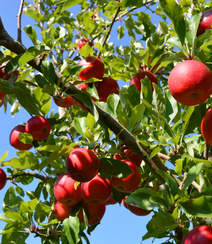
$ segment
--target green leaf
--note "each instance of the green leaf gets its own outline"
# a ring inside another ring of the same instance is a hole
[[[156,147],[151,153],[149,159],[150,160],[156,155],[158,155],[156,154],[162,150],[162,148],[160,147]]]
[[[170,89],[166,89],[165,91],[166,103],[166,117],[168,121],[169,122],[173,121],[175,118],[180,112],[180,108],[178,102],[174,99],[169,90]]]
[[[78,243],[80,239],[79,236],[80,226],[80,222],[78,217],[75,217],[69,216],[69,218],[67,218],[63,221],[63,225],[65,233],[66,236],[70,244],[71,243]]]
[[[182,186],[181,192],[183,193],[186,189],[198,176],[205,165],[204,163],[200,163],[196,165],[195,165],[189,170],[185,180],[184,183],[183,188]]]
[[[61,13],[66,10],[74,6],[75,5],[79,4],[80,3],[84,1],[81,0],[63,0],[58,3],[58,4],[62,3],[63,5],[61,11]]]
[[[128,128],[129,124],[129,118],[125,112],[121,111],[119,111],[117,115],[117,120],[126,128]]]
[[[31,27],[33,26],[28,25],[24,27],[23,30],[30,38],[32,41],[35,46],[37,43],[37,36],[36,31]]]
[[[32,144],[33,140],[33,136],[29,133],[25,133],[21,132],[19,134],[19,140],[25,144]]]
[[[185,27],[184,14],[182,9],[180,5],[174,0],[159,0],[160,5],[165,14],[170,18],[174,25],[175,30],[179,38],[182,45],[184,44],[185,38],[185,32],[186,34]]]
[[[121,161],[108,158],[101,158],[100,161],[100,165],[99,172],[101,176],[101,177],[110,179],[112,175],[113,175],[118,178],[124,178],[128,176],[132,173],[131,169],[126,163]]]
[[[12,223],[16,222],[16,220],[7,216],[5,213],[0,213],[0,220],[8,223]]]
[[[20,57],[19,61],[19,65],[22,66],[33,59],[34,58],[39,55],[43,53],[51,51],[50,50],[50,48],[46,46],[42,46],[36,45],[35,46],[28,48],[27,52],[26,52]]]
[[[30,157],[26,157],[21,159],[15,158],[13,158],[10,160],[2,163],[2,165],[7,166],[9,166],[15,169],[17,168],[21,170],[27,169],[28,168],[32,168],[37,165],[38,161]]]
[[[166,116],[166,104],[165,99],[162,92],[158,86],[154,83],[153,84],[154,89],[153,96],[153,100],[156,106],[158,112],[164,117]]]
[[[185,200],[183,200],[183,199],[179,201],[180,206],[182,207],[183,211],[192,216],[207,218],[212,218],[212,197],[210,196],[202,196],[195,199]]]
[[[6,151],[2,156],[0,159],[0,163],[2,163],[6,158],[9,152],[10,151]]]
[[[118,26],[117,30],[118,36],[118,40],[119,40],[124,37],[124,27],[120,25],[121,26]]]
[[[174,162],[176,163],[175,170],[175,171],[178,175],[179,176],[183,175],[182,174],[183,163],[182,159],[178,159]]]
[[[93,115],[89,113],[88,114],[86,119],[89,130],[92,132],[95,125],[95,120]]]
[[[48,59],[47,61],[43,61],[41,67],[42,72],[44,76],[49,82],[52,85],[54,85],[55,81],[55,70],[53,65],[52,62],[51,63]]]
[[[35,21],[39,23],[39,22],[43,22],[44,20],[44,16],[42,14],[38,13],[38,10],[34,11],[36,10],[30,10],[30,9],[26,11],[25,14],[30,17],[34,19]]]
[[[153,94],[152,91],[151,84],[150,80],[146,77],[142,79],[141,82],[142,83],[141,90],[141,98],[145,100],[150,103],[152,103]]]
[[[130,120],[131,124],[131,128],[133,128],[133,127],[142,117],[144,113],[145,109],[145,105],[143,104],[139,104],[137,105],[133,108],[131,118]]]
[[[86,117],[83,117],[79,118],[75,118],[73,122],[74,127],[80,135],[84,137],[85,139],[86,137],[84,133],[85,129],[86,129],[87,125]]]

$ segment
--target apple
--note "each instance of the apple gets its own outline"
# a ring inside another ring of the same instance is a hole
[[[91,57],[87,57],[81,60],[78,65],[81,66],[89,66],[85,68],[80,72],[79,71],[79,76],[81,80],[87,80],[91,78],[93,78],[102,79],[105,70],[104,65],[101,60],[97,57],[93,57],[89,56]]]
[[[180,103],[187,106],[192,106],[197,105],[202,103],[209,97],[212,92],[212,74],[210,70],[206,65],[199,61],[195,60],[187,60],[178,64],[174,67],[170,73],[169,78],[169,88],[170,92],[175,99]]]
[[[112,192],[112,188],[111,184],[109,180],[101,177],[97,174],[94,178],[87,182],[82,183],[81,191],[82,197],[86,203],[93,204],[95,204],[106,203],[106,202],[110,197]]]
[[[50,132],[50,125],[49,121],[45,118],[41,116],[36,115],[28,120],[25,126],[26,132],[30,133],[33,137],[33,140],[37,141],[41,141],[45,139],[49,136]]]
[[[64,219],[68,218],[71,212],[72,208],[72,206],[70,206],[64,205],[57,201],[56,200],[54,207],[54,209],[53,210],[56,217],[59,221],[63,222],[64,220]]]
[[[212,145],[212,133],[211,129],[212,117],[212,108],[211,108],[207,110],[203,116],[200,124],[200,127],[202,135],[207,144]]]
[[[65,97],[61,96],[59,98],[57,97],[53,97],[53,99],[56,105],[60,107],[67,108],[71,107],[74,103],[75,102],[73,98],[70,96]]]
[[[61,175],[60,175],[55,182],[54,187],[54,195],[57,200],[58,201],[64,205],[68,205],[73,206],[75,205],[82,200],[81,191],[81,184],[76,185],[77,183],[76,181],[71,178],[68,174],[69,173],[65,173]]]
[[[81,182],[85,182],[89,181],[93,178],[95,177],[98,172],[99,167],[100,163],[95,152],[92,150],[85,148],[74,148],[68,155],[67,159],[66,160],[66,169],[69,175],[75,180]]]
[[[113,205],[117,203],[117,201],[115,201],[112,195],[111,195],[109,199],[107,200],[105,204],[108,205]]]
[[[89,225],[93,225],[99,223],[103,217],[105,213],[106,209],[106,205],[104,204],[86,204],[88,212],[89,212],[90,217],[88,219],[88,223]],[[82,207],[78,213],[78,216],[81,221],[84,222],[83,211]]]
[[[134,76],[130,82],[130,86],[135,84],[138,91],[141,92],[141,80],[145,78],[146,77],[150,80],[151,84],[152,90],[154,90],[152,83],[154,83],[158,85],[158,81],[156,76],[150,71],[142,71],[138,73],[134,75]]]
[[[114,156],[113,154],[113,159],[121,161],[123,158],[120,154],[115,154]]]
[[[126,160],[120,160],[122,161],[128,165],[131,169],[133,173],[132,173],[128,176],[124,178],[118,178],[114,176],[112,176],[111,181],[111,185],[117,190],[121,192],[131,192],[135,190],[138,186],[140,182],[141,178],[140,172],[138,168],[135,164],[130,161]]]
[[[6,95],[7,94],[0,91],[0,100],[3,100]]]
[[[0,190],[2,190],[6,184],[7,180],[7,177],[5,172],[1,167],[0,169]]]
[[[9,137],[10,145],[19,150],[28,150],[32,148],[34,146],[31,144],[26,144],[22,142],[19,140],[19,136],[20,132],[26,133],[25,126],[23,125],[19,125],[15,127],[14,127],[11,132]]]
[[[19,71],[17,70],[13,71],[11,75],[10,73],[7,77],[6,74],[5,68],[7,64],[9,61],[5,61],[7,62],[2,63],[0,67],[0,79],[4,79],[3,78],[7,80],[9,80],[11,78],[12,74],[16,76],[14,80],[12,81],[14,82],[18,79],[19,73]]]
[[[211,29],[212,19],[212,10],[208,10],[208,11],[203,12],[201,17],[197,31],[197,36],[198,36],[204,33],[207,29]]]
[[[203,225],[201,226],[196,227],[187,233],[187,234],[184,238],[182,242],[182,244],[211,244],[212,242],[212,228],[211,226]]]
[[[151,213],[152,210],[149,210],[147,211],[141,208],[136,204],[134,202],[130,202],[130,204],[127,204],[125,201],[125,199],[129,196],[125,196],[124,200],[123,198],[122,200],[122,204],[129,210],[134,214],[138,216],[145,216]]]
[[[125,149],[123,154],[122,152],[122,158],[123,158],[134,163],[137,167],[139,167],[142,161],[142,158],[140,157],[136,154],[130,149],[126,149]]]
[[[113,79],[109,77],[105,77],[101,80],[103,81],[98,82],[96,89],[98,93],[99,99],[99,101],[106,102],[107,102],[107,99],[110,94],[114,93],[118,95],[119,95],[119,86],[116,80]]]
[[[88,42],[89,42],[89,46],[92,47],[94,45],[92,41],[91,43],[89,38],[84,38],[80,39],[77,43],[78,47],[77,45],[77,50],[80,51],[78,50],[82,48],[82,46],[83,46]]]

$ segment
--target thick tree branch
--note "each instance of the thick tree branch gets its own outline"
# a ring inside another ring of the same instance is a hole
[[[17,36],[17,40],[21,43],[22,43],[21,32],[21,17],[23,9],[24,1],[25,0],[21,0],[19,11],[18,15],[17,16],[17,32],[18,30]]]
[[[48,179],[48,178],[39,174],[32,172],[27,171],[19,173],[13,175],[7,176],[7,180],[12,180],[18,177],[25,176],[30,176],[34,177],[43,181],[47,181]]]

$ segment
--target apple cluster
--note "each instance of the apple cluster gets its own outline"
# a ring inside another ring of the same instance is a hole
[[[140,166],[142,159],[137,157],[132,157],[136,164],[126,159],[133,156],[133,152],[125,149],[125,155],[114,155],[114,158],[121,161],[129,166],[132,172],[131,174],[124,178],[118,178],[113,176],[109,179],[101,177],[98,173],[100,165],[100,162],[96,153],[92,150],[78,147],[73,149],[68,155],[66,161],[66,173],[64,173],[57,178],[54,185],[54,195],[56,199],[54,207],[54,213],[57,219],[62,222],[66,218],[68,218],[73,208],[76,204],[81,203],[80,208],[77,215],[82,222],[85,222],[84,216],[84,211],[89,213],[88,218],[88,225],[94,225],[101,221],[105,213],[107,205],[118,203],[113,199],[112,190],[114,188],[118,191],[122,192],[126,194],[122,202],[125,207],[133,213],[137,215],[142,216],[149,214],[152,211],[146,211],[140,208],[134,203],[126,204],[124,201],[130,193],[136,190],[140,183],[141,177],[138,167]]]
[[[96,78],[102,81],[96,82],[95,83],[97,92],[99,97],[99,101],[106,102],[109,95],[113,93],[118,94],[119,94],[119,86],[117,82],[117,81],[110,77],[102,77],[104,76],[105,68],[103,63],[98,57],[90,56],[81,60],[78,65],[84,67],[82,66],[86,67],[78,74],[81,81],[85,81],[91,78]],[[74,104],[78,106],[79,106],[85,110],[75,99],[70,96],[60,96],[60,94],[56,94],[58,95],[54,96],[54,101],[57,105],[61,107],[68,108],[72,106]],[[90,41],[88,38],[82,38],[82,39],[78,41],[78,43],[77,50],[81,49],[86,43]],[[81,91],[86,91],[87,89],[87,83],[83,83],[76,85],[77,88],[83,90]],[[93,42],[90,42],[89,45],[93,47]],[[91,98],[95,101],[97,100],[93,97]]]
[[[20,140],[19,135],[21,133],[26,133],[30,134],[33,138],[33,141],[41,141],[47,138],[50,133],[50,125],[49,121],[45,118],[37,115],[29,119],[25,125],[18,125],[13,128],[10,134],[9,139],[11,146],[19,150],[28,150],[32,148],[34,146],[30,143],[31,144],[24,143]]]

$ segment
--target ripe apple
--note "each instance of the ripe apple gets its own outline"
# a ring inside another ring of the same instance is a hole
[[[174,67],[169,76],[169,88],[170,92],[175,99],[180,103],[184,105],[189,106],[197,105],[202,103],[209,97],[212,92],[212,74],[210,70],[206,65],[199,61],[195,60],[187,60],[180,63]]]
[[[212,117],[212,108],[211,108],[207,110],[203,116],[200,124],[201,132],[203,137],[207,144],[212,145],[212,133],[211,129]]]
[[[121,161],[123,158],[120,154],[115,154],[114,156],[113,154],[113,159]]]
[[[211,226],[203,225],[201,226],[196,227],[187,233],[187,234],[184,238],[182,242],[182,244],[211,244],[212,242],[212,228]]]
[[[5,78],[3,79],[9,80],[11,78],[12,74],[16,76],[16,78],[12,81],[14,82],[18,79],[19,73],[19,71],[17,70],[13,71],[11,75],[10,73],[7,77],[6,74],[5,68],[7,64],[9,61],[5,61],[7,62],[2,63],[0,67],[0,79],[1,79]]]
[[[54,207],[54,209],[53,210],[56,217],[59,221],[63,222],[64,220],[64,219],[68,218],[71,212],[72,208],[72,206],[69,206],[61,204],[59,201],[56,201]]]
[[[86,80],[90,78],[93,78],[102,79],[105,70],[104,65],[101,60],[97,57],[86,57],[80,61],[78,65],[81,66],[89,66],[85,68],[79,73],[79,76],[81,80]]]
[[[139,167],[142,161],[142,158],[140,157],[136,154],[130,149],[125,149],[124,151],[124,155],[122,152],[122,158],[132,162],[138,167]]]
[[[76,181],[71,178],[68,174],[69,173],[65,173],[61,175],[60,175],[55,182],[54,187],[54,195],[57,200],[58,201],[64,205],[68,205],[73,206],[75,205],[82,200],[81,191],[81,184],[79,184],[76,188]]]
[[[117,201],[115,201],[112,195],[110,197],[105,204],[108,205],[113,205],[117,203]]]
[[[131,169],[133,173],[128,176],[124,178],[118,178],[112,175],[111,184],[116,190],[123,192],[131,192],[135,190],[138,186],[140,182],[141,178],[140,172],[138,168],[135,164],[130,161],[126,160],[120,160],[122,161],[128,165]]]
[[[158,85],[158,81],[157,78],[152,72],[148,71],[142,71],[138,73],[134,75],[134,76],[130,82],[130,86],[135,84],[138,91],[141,92],[141,80],[145,78],[146,77],[150,80],[151,84],[152,90],[154,90],[152,83],[154,83]]]
[[[124,200],[123,198],[122,201],[123,205],[134,214],[138,216],[145,216],[151,213],[151,210],[149,210],[147,211],[141,208],[136,204],[134,202],[130,202],[130,204],[127,204],[125,201],[125,199],[129,196],[125,196]]]
[[[197,32],[197,36],[198,36],[204,33],[207,29],[211,29],[212,19],[212,10],[208,10],[208,11],[203,12],[200,20]]]
[[[91,43],[89,38],[83,38],[79,40],[77,44],[78,45],[77,48],[78,52],[80,48],[81,50],[82,46],[83,46],[88,42],[89,42],[89,46],[92,47],[94,45],[92,41]]]
[[[57,98],[59,97],[53,97],[53,99],[57,106],[58,105],[60,107],[67,108],[71,107],[74,103],[75,102],[73,98],[70,96],[65,97],[61,96],[62,97]]]
[[[33,140],[37,141],[41,141],[47,138],[50,132],[50,125],[49,121],[45,118],[41,116],[36,115],[28,120],[25,126],[26,132],[30,133],[33,137]]]
[[[3,100],[6,95],[7,94],[0,91],[0,100]]]
[[[19,150],[28,150],[32,148],[34,146],[31,144],[26,144],[22,142],[19,140],[19,136],[20,132],[26,133],[25,126],[23,125],[19,125],[15,127],[14,127],[11,132],[9,137],[10,145]]]
[[[93,225],[99,223],[103,217],[105,213],[106,207],[106,205],[104,204],[87,204],[87,209],[89,213],[90,217],[88,219],[88,223],[89,225]],[[80,209],[79,213],[78,211],[78,216],[81,221],[84,222],[83,211],[83,209]]]
[[[99,167],[100,163],[95,152],[89,149],[85,148],[74,148],[69,154],[66,160],[66,169],[69,175],[75,180],[81,182],[85,182],[89,181],[93,178],[95,177],[98,172]]]
[[[95,204],[106,203],[106,202],[110,197],[112,192],[112,188],[111,184],[109,180],[101,177],[97,174],[94,178],[87,182],[82,183],[81,191],[82,197],[86,203],[93,204]]]
[[[118,95],[119,95],[119,86],[116,80],[113,79],[109,77],[105,77],[101,80],[103,81],[98,82],[97,86],[96,88],[100,99],[98,101],[107,102],[107,99],[110,94],[114,93]]]
[[[6,184],[7,180],[7,177],[5,172],[1,167],[0,169],[0,190],[2,190]]]

